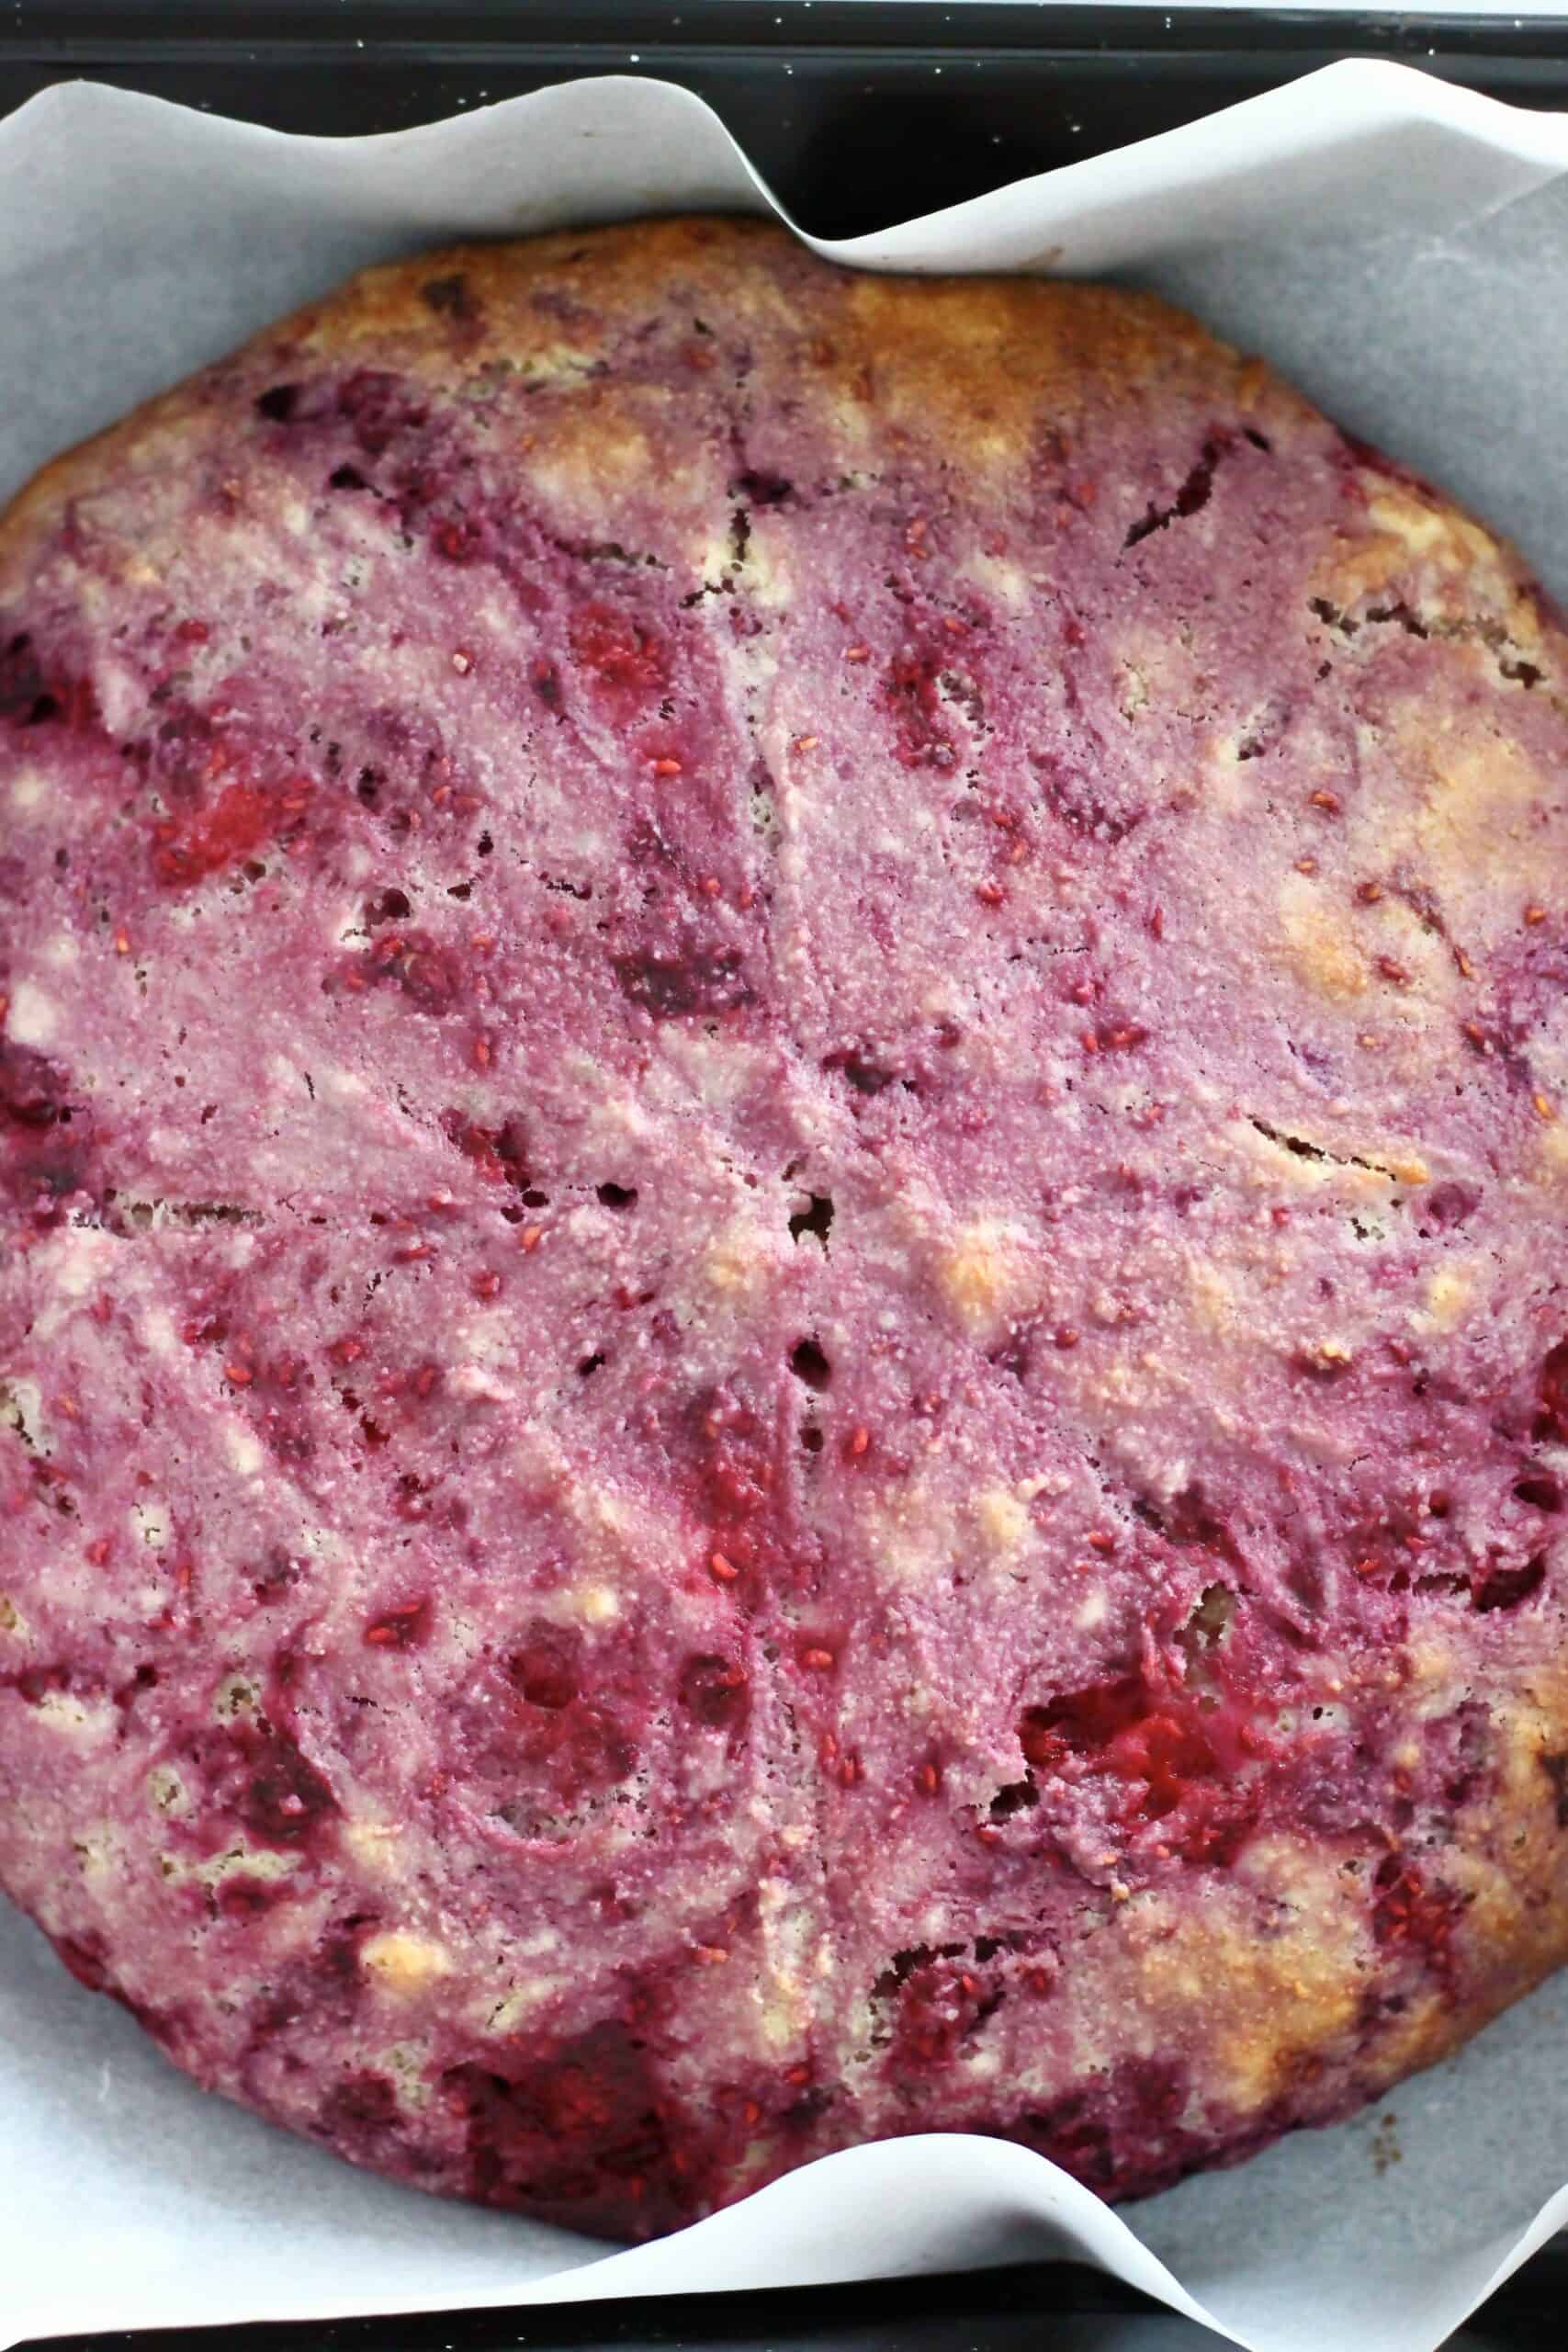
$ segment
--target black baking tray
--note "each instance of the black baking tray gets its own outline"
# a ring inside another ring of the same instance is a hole
[[[582,74],[629,73],[680,82],[713,105],[801,225],[820,235],[853,235],[1182,124],[1348,56],[1401,62],[1517,105],[1568,110],[1568,15],[1525,17],[1277,8],[1097,7],[1025,0],[15,0],[0,13],[0,115],[58,82],[87,77],[287,130],[334,137],[399,130]],[[505,2347],[731,2352],[1198,2352],[1216,2340],[1081,2265],[1043,2263],[947,2278],[497,2312],[56,2339],[56,2352],[496,2352]],[[1466,2352],[1568,2352],[1568,2254],[1560,2244],[1541,2251],[1452,2342]]]
[[[799,222],[817,235],[851,235],[1184,123],[1348,55],[1404,62],[1519,105],[1568,107],[1568,14],[1540,18],[1246,8],[1055,6],[1041,0],[10,0],[0,11],[0,105],[8,108],[48,84],[83,74],[286,130],[333,136],[394,130],[574,75],[615,72],[665,77],[693,88],[714,106]]]

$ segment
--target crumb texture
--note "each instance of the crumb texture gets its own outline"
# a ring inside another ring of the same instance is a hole
[[[370,273],[45,471],[0,526],[0,1873],[81,1980],[118,1997],[194,2076],[359,2162],[414,2183],[615,2234],[663,2231],[832,2147],[929,2127],[1005,2132],[1122,2198],[1345,2112],[1456,2043],[1568,1951],[1568,646],[1514,556],[1432,491],[1155,301],[1086,286],[853,277],[757,225],[691,220],[465,251]]]

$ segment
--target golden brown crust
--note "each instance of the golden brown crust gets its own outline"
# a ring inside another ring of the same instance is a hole
[[[787,231],[760,220],[701,217],[642,221],[588,232],[567,232],[514,243],[465,243],[362,271],[339,289],[265,330],[237,358],[257,348],[348,356],[450,382],[453,346],[428,288],[461,280],[475,319],[461,363],[473,375],[494,364],[542,373],[590,370],[630,315],[657,307],[675,287],[689,290],[695,322],[705,293],[732,313],[750,299],[795,329],[802,392],[852,425],[861,411],[919,441],[953,447],[967,463],[1013,465],[1025,461],[1044,391],[1067,432],[1084,409],[1104,400],[1164,400],[1211,391],[1217,408],[1305,413],[1295,393],[1159,298],[1139,291],[1060,280],[1000,277],[931,279],[826,271],[813,279],[810,303],[796,311],[747,260],[755,254],[797,249]],[[192,425],[190,389],[182,383],[44,466],[0,517],[0,594],[72,498],[152,458],[167,430],[179,436]],[[601,462],[625,394],[590,392],[573,418],[585,466]]]
[[[438,289],[460,283],[470,319],[460,364],[475,376],[489,367],[587,377],[626,320],[689,289],[694,322],[705,295],[731,315],[754,303],[760,322],[793,330],[799,393],[820,410],[835,440],[874,415],[878,434],[949,450],[976,471],[1028,464],[1044,395],[1067,437],[1087,411],[1212,399],[1216,415],[1238,409],[1262,426],[1314,418],[1313,408],[1263,363],[1219,341],[1187,312],[1144,290],[1034,277],[923,277],[819,269],[806,303],[794,305],[751,260],[799,250],[789,232],[760,220],[695,215],[509,242],[467,243],[363,270],[339,288],[263,331],[235,359],[260,348],[354,356],[449,383],[455,358]],[[1426,491],[1416,508],[1391,482],[1372,509],[1378,532],[1324,558],[1316,588],[1347,603],[1393,575],[1411,550],[1402,535],[1414,513],[1432,534],[1438,563],[1472,591],[1478,571],[1496,582],[1495,618],[1545,647],[1558,672],[1568,671],[1568,636],[1540,604],[1517,557],[1452,503]],[[167,434],[177,444],[193,427],[189,387],[181,383],[44,466],[0,516],[0,594],[25,573],[28,555],[70,501],[126,469],[154,463]],[[586,382],[554,445],[560,458],[594,474],[624,439],[628,468],[639,462],[637,396]]]
[[[909,416],[1032,425],[1043,386],[1072,410],[1100,383],[1180,390],[1201,382],[1233,399],[1245,381],[1253,397],[1273,398],[1280,388],[1174,307],[1147,293],[1072,281],[1010,277],[903,277],[840,270],[815,276],[803,360],[845,398],[863,395],[868,369],[882,398],[888,385]],[[724,296],[726,310],[795,324],[800,315],[748,261],[797,247],[787,231],[755,220],[691,218],[643,221],[590,232],[562,232],[517,244],[465,244],[364,271],[324,304],[301,310],[290,325],[302,343],[407,342],[444,370],[450,359],[443,339],[431,336],[427,285],[456,276],[468,280],[479,321],[474,348],[519,358],[562,350],[591,359],[604,338],[572,325],[571,306],[618,322],[679,287],[690,288],[696,319],[704,292]],[[551,309],[541,315],[531,298],[547,288]]]

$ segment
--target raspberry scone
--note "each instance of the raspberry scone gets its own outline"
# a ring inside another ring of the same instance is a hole
[[[874,278],[830,270],[771,226],[690,220],[471,249],[371,272],[45,470],[0,524],[0,1884],[197,2079],[380,2172],[608,2234],[659,2233],[847,2143],[937,2127],[1007,2134],[1122,2198],[1345,2112],[1451,2048],[1568,1953],[1568,639],[1512,554],[1441,497],[1156,300],[1080,284]]]

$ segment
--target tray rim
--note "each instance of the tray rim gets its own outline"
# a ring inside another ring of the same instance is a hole
[[[1088,0],[973,0],[941,9],[922,0],[684,0],[673,11],[666,0],[447,0],[434,25],[425,0],[20,0],[0,21],[0,58],[68,66],[86,57],[192,62],[248,55],[259,72],[299,48],[359,54],[371,63],[410,58],[464,60],[481,52],[521,62],[608,56],[646,69],[655,56],[761,62],[792,54],[863,62],[998,56],[1112,62],[1143,57],[1265,56],[1313,53],[1539,59],[1568,68],[1568,9],[1518,17],[1464,9],[1327,8],[1309,6],[1088,5]]]

